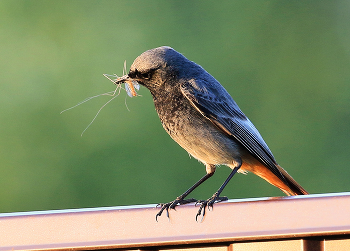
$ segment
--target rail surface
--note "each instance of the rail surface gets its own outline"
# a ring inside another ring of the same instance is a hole
[[[124,249],[155,250],[169,249],[210,250],[338,250],[350,250],[350,192],[345,193],[325,194],[290,197],[266,198],[231,200],[213,205],[215,210],[207,211],[205,218],[200,222],[196,222],[195,215],[198,209],[194,204],[182,205],[170,211],[170,218],[166,218],[166,211],[156,222],[155,216],[159,209],[152,205],[128,206],[64,210],[11,213],[0,214],[0,250],[68,250]]]

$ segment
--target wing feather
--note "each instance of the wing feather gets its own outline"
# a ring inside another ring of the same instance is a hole
[[[194,105],[197,110],[210,120],[217,126],[230,136],[234,137],[239,142],[256,158],[271,170],[275,175],[285,181],[285,179],[278,169],[277,164],[272,153],[256,128],[240,109],[232,98],[219,82],[214,79],[210,82],[200,79],[192,80],[182,83],[180,88],[185,97]]]

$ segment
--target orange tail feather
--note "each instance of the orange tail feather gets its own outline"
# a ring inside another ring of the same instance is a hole
[[[243,160],[242,166],[240,170],[244,172],[245,171],[251,172],[264,179],[271,184],[277,187],[289,196],[292,195],[306,195],[309,193],[305,189],[294,180],[282,167],[276,164],[277,168],[284,178],[284,180],[276,176],[270,169],[254,158],[249,158],[249,160]]]

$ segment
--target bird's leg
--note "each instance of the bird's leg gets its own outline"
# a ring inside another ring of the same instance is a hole
[[[215,165],[207,165],[207,174],[204,176],[191,187],[184,193],[176,198],[175,200],[168,203],[163,203],[156,205],[161,207],[160,211],[156,214],[156,222],[158,218],[158,217],[162,215],[163,211],[166,210],[168,219],[169,217],[169,209],[175,209],[176,206],[190,203],[199,201],[193,198],[189,199],[183,199],[201,184],[213,175],[215,171]]]
[[[207,207],[209,211],[211,207],[212,209],[214,203],[228,200],[228,198],[226,196],[220,197],[220,195],[223,190],[228,183],[231,179],[237,172],[241,166],[242,165],[241,160],[237,163],[239,164],[233,169],[228,177],[225,181],[220,187],[217,192],[213,194],[213,196],[206,200],[201,200],[196,202],[196,206],[197,204],[201,204],[200,205],[199,209],[196,215],[196,221],[198,221],[198,216],[202,215],[202,221],[205,214],[206,207]]]

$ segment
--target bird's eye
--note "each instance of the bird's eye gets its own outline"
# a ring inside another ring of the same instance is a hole
[[[151,72],[148,72],[140,74],[141,76],[141,78],[148,80],[151,78]]]
[[[131,78],[135,78],[138,74],[138,72],[136,68],[135,71],[130,71],[128,74],[129,77]]]
[[[151,79],[153,71],[152,70],[145,72],[141,72],[136,69],[134,71],[130,71],[128,75],[131,78],[136,78],[148,80]]]

